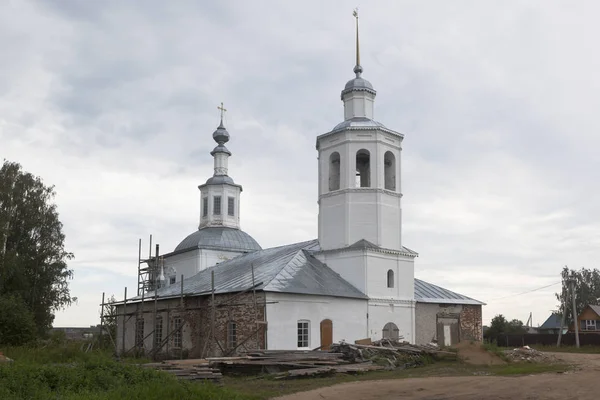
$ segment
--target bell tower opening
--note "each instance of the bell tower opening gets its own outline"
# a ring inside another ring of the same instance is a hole
[[[365,149],[360,149],[356,154],[356,187],[370,187],[370,152]]]

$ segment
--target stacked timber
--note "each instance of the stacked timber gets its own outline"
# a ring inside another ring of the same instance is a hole
[[[362,344],[356,343],[352,344],[344,342],[336,343],[331,346],[331,351],[342,353],[344,359],[352,363],[357,363],[371,361],[385,365],[389,368],[408,368],[422,365],[428,362],[428,358],[439,358],[445,356],[456,358],[456,353],[447,351],[440,350],[438,346],[433,343],[425,345],[416,345],[403,341],[387,339],[383,339],[369,344]],[[358,342],[365,343],[364,341],[356,341]]]
[[[193,360],[172,360],[155,363],[142,364],[143,367],[151,368],[169,373],[175,376],[179,379],[186,380],[194,380],[211,381],[215,383],[220,383],[222,376],[221,372],[217,369],[211,368],[209,364],[204,360]]]
[[[383,369],[383,367],[374,364],[370,361],[352,364],[344,358],[344,353],[318,350],[306,351],[288,351],[258,350],[236,357],[223,357],[207,358],[208,363],[212,367],[218,368],[225,373],[251,374],[262,373],[267,373],[278,379],[294,378],[305,376],[318,376],[339,373],[351,374],[373,370]]]

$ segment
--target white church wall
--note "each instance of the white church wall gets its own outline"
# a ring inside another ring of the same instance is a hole
[[[366,294],[367,288],[367,274],[365,266],[365,258],[363,250],[353,250],[355,251],[332,252],[316,253],[315,255],[317,259],[324,263],[348,282],[362,292]]]
[[[369,318],[368,322],[369,332],[369,337],[373,340],[378,340],[382,338],[383,334],[383,330],[387,323],[394,323],[398,329],[398,334],[410,343],[414,343],[415,331],[415,308],[414,301],[380,300],[371,299],[368,306]]]
[[[188,278],[207,268],[211,267],[217,264],[244,254],[243,252],[206,249],[195,249],[185,252],[165,257],[165,272],[167,284],[169,284],[171,276],[175,276],[175,283],[180,282],[182,273],[184,275],[184,279]]]
[[[407,299],[412,300],[414,297],[414,260],[393,254],[383,253],[368,251],[368,255],[366,258],[367,268],[367,294],[372,298],[382,298]],[[387,279],[389,270],[393,271],[393,287],[388,287],[388,283]]]
[[[366,319],[367,307],[367,300],[335,297],[266,292],[266,314],[268,323],[267,338],[267,345],[269,350],[289,350],[298,348],[298,321],[305,320],[309,321],[309,348],[315,348],[321,346],[320,325],[321,321],[328,319],[332,320],[333,330],[333,343],[341,340],[352,341],[363,338],[367,333]]]

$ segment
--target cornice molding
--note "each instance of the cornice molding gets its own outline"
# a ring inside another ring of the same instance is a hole
[[[407,299],[399,299],[379,298],[369,298],[367,303],[378,304],[387,304],[385,305],[394,304],[401,304],[414,305],[416,304],[416,300],[412,299],[411,300]]]
[[[357,252],[370,251],[374,253],[386,254],[395,255],[399,255],[411,258],[415,258],[418,257],[418,253],[399,250],[380,248],[371,248],[349,247],[345,247],[343,248],[327,250],[320,250],[315,252],[317,254],[347,253],[348,252]]]
[[[367,187],[369,188],[346,188],[328,192],[323,194],[319,196],[319,200],[323,198],[336,196],[337,195],[351,193],[366,193],[366,192],[386,194],[395,197],[401,198],[403,197],[402,193],[392,191],[385,189]]]

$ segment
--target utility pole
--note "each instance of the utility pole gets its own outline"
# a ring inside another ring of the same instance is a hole
[[[576,309],[575,288],[575,280],[572,276],[569,280],[572,304],[572,309],[574,325],[575,330],[576,346],[578,348],[580,347],[579,336],[578,316],[577,313]]]

